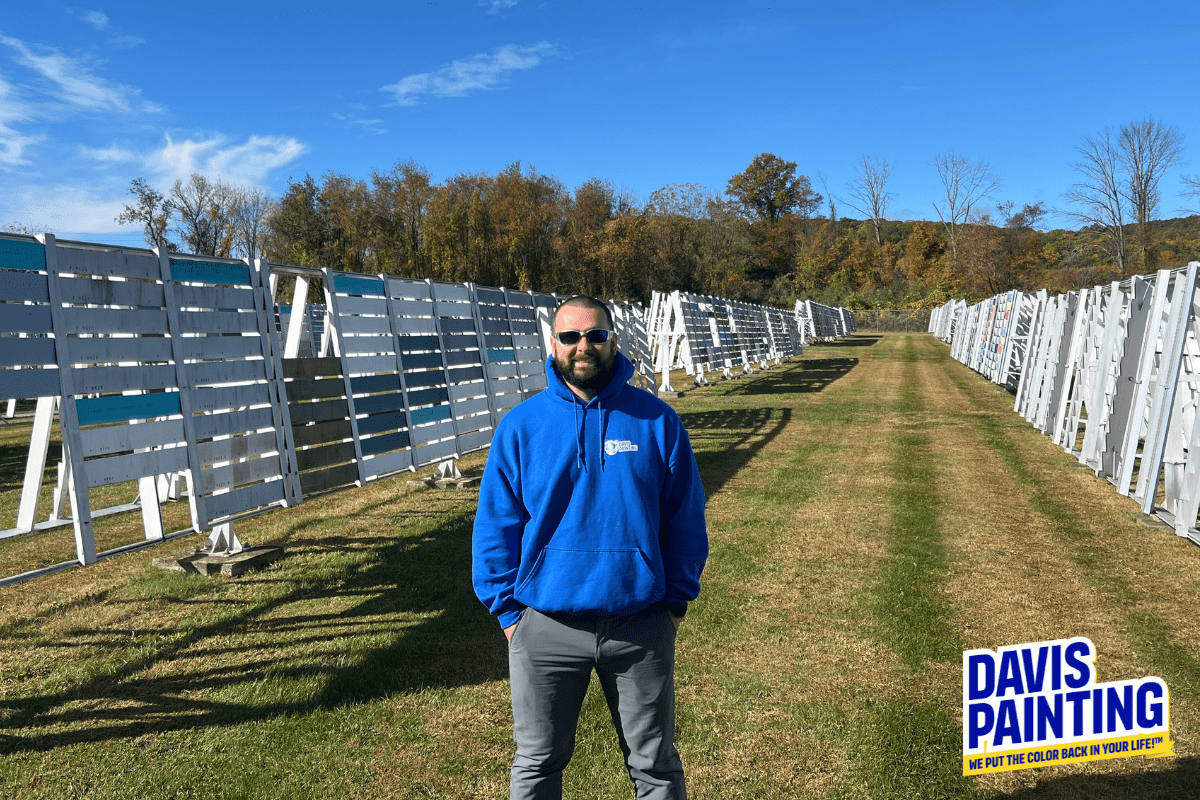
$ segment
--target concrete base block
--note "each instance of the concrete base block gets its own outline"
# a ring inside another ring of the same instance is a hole
[[[207,576],[222,575],[229,577],[236,577],[252,570],[259,569],[276,560],[284,555],[284,548],[276,546],[250,546],[238,553],[230,555],[209,555],[196,548],[153,559],[153,564],[163,570],[187,573],[191,572]]]

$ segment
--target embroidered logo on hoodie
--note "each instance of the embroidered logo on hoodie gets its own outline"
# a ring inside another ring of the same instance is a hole
[[[626,440],[607,440],[604,444],[606,455],[611,456],[623,452],[634,452],[638,451],[638,446],[633,442]]]

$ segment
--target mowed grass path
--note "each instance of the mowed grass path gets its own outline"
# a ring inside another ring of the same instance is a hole
[[[688,613],[678,644],[679,742],[694,798],[1194,797],[1200,786],[1200,614],[1200,548],[1136,521],[1136,507],[1011,413],[1012,398],[949,358],[948,347],[922,334],[859,335],[835,345],[811,347],[800,360],[745,378],[692,389],[673,403],[689,428],[706,487],[712,552],[701,598]],[[231,581],[164,574],[150,566],[151,549],[0,591],[0,797],[51,798],[504,797],[511,732],[504,639],[469,589],[469,551],[475,492],[418,490],[395,480],[260,517],[238,528],[250,542],[283,542],[290,555],[265,571]],[[961,650],[1086,634],[1097,644],[1100,681],[1159,675],[1169,684],[1176,759],[1128,759],[964,779],[961,775]],[[588,697],[567,782],[569,798],[632,797],[603,698],[594,690]]]

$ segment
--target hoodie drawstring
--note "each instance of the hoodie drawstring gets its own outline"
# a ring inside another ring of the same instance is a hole
[[[604,444],[606,421],[602,401],[597,398],[597,407],[599,415],[599,450],[602,469],[602,473],[605,469],[606,457],[606,452]]]
[[[586,473],[587,471],[586,462],[584,458],[583,447],[584,427],[586,423],[586,407],[584,410],[584,418],[583,425],[580,424],[579,415],[579,403],[571,402],[574,410],[575,424],[577,435],[576,439],[577,449],[577,462]]]

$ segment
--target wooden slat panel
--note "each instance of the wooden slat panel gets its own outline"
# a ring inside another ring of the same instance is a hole
[[[189,336],[179,338],[178,346],[184,361],[212,359],[233,359],[263,356],[263,344],[260,336],[213,336]]]
[[[6,270],[0,270],[0,300],[18,303],[29,301],[37,303],[49,303],[49,297],[47,277],[41,274]]]
[[[180,309],[190,308],[232,310],[253,310],[255,306],[253,290],[220,286],[174,286],[173,293],[176,303]]]
[[[264,384],[229,386],[222,387],[189,389],[191,406],[194,413],[224,409],[233,409],[241,407],[268,403],[270,398],[268,387]]]
[[[356,425],[360,435],[371,435],[399,429],[403,429],[408,427],[406,418],[403,412],[397,411],[388,413],[382,413],[356,419]]]
[[[394,298],[405,298],[427,300],[431,297],[429,284],[425,282],[392,278],[387,278],[387,287],[389,295]]]
[[[476,299],[481,305],[500,306],[507,305],[503,291],[476,286]]]
[[[364,353],[373,354],[394,352],[394,345],[392,337],[376,337],[348,337],[343,339],[342,352],[351,356]]]
[[[0,307],[0,333],[49,333],[51,329],[51,312],[49,306],[40,306],[7,304]]]
[[[392,313],[398,317],[427,317],[432,318],[434,310],[433,304],[429,301],[413,300],[393,299],[392,304]]]
[[[62,302],[82,305],[87,304],[106,306],[123,306],[161,308],[164,306],[164,293],[161,284],[142,281],[116,281],[85,278],[61,278],[59,282]]]
[[[339,441],[351,438],[353,434],[350,419],[341,419],[318,422],[312,425],[294,425],[292,429],[294,442],[296,447],[309,446]]]
[[[508,394],[498,395],[494,398],[494,403],[497,409],[508,409],[514,406],[522,400],[522,395],[518,392]]]
[[[241,361],[226,360],[222,361],[196,362],[186,365],[187,378],[192,387],[230,383],[258,382],[266,379],[266,362],[261,360],[251,360]]]
[[[441,317],[438,321],[438,325],[442,333],[447,334],[475,332],[475,322],[473,318],[459,319],[460,318]],[[449,347],[451,343],[444,340],[445,346]]]
[[[258,315],[252,312],[216,311],[181,311],[178,315],[182,333],[218,333],[225,334],[258,332]]]
[[[380,278],[346,274],[342,273],[333,273],[333,290],[339,294],[374,296],[383,297],[385,290],[384,282]]]
[[[283,374],[287,378],[307,378],[341,376],[341,360],[335,357],[328,358],[310,358],[282,359]]]
[[[411,442],[406,431],[387,434],[360,439],[360,446],[363,456],[371,455],[371,456],[408,447]]]
[[[277,451],[277,437],[275,431],[266,432],[237,436],[198,443],[197,448],[201,464],[207,466],[218,462],[249,458]]]
[[[160,278],[159,260],[150,253],[127,252],[118,250],[106,250],[76,247],[68,245],[58,245],[57,251],[58,272],[111,277],[116,276],[154,281]]]
[[[469,350],[456,350],[448,351],[442,354],[446,366],[480,365],[483,354],[477,349]]]
[[[9,337],[0,338],[0,366],[39,366],[56,364],[55,341],[49,338]],[[0,314],[4,310],[0,308]]]
[[[352,316],[344,313],[339,316],[339,327],[343,334],[355,334],[359,333],[370,334],[391,334],[391,324],[388,316]]]
[[[95,487],[130,481],[140,477],[172,473],[187,469],[187,449],[183,447],[176,447],[91,460],[87,462],[86,472],[89,486]]]
[[[482,431],[479,431],[460,436],[458,442],[458,448],[459,452],[464,454],[468,452],[484,448],[490,444],[494,432],[490,429]]]
[[[29,368],[16,370],[6,369],[0,370],[0,399],[29,399],[39,397],[55,397],[61,394],[58,368]],[[0,348],[5,345],[0,341]]]
[[[0,267],[11,270],[24,270],[35,271],[46,270],[44,246],[37,241],[0,238]]]
[[[439,370],[431,370],[422,372],[405,372],[405,383],[409,390],[423,387],[436,385],[445,383],[445,375]]]
[[[171,257],[170,262],[171,279],[176,282],[187,282],[213,284],[242,285],[252,285],[249,268],[246,264],[199,260]]]
[[[355,483],[358,478],[358,468],[356,464],[345,464],[322,470],[300,474],[300,479],[303,497],[323,492],[338,487]]]
[[[450,412],[449,406],[443,406],[432,409],[426,409],[422,411],[435,411],[445,414],[447,418],[437,424],[427,425],[421,425],[410,430],[410,435],[413,442],[422,443],[452,436],[454,432],[451,421],[448,417]],[[412,411],[413,423],[419,423],[418,411]]]
[[[378,414],[400,410],[404,407],[403,398],[400,392],[395,393],[374,395],[354,399],[356,414]]]
[[[347,371],[353,375],[360,375],[366,373],[395,372],[396,368],[396,360],[395,353],[390,353],[383,355],[359,355],[347,354],[345,361]]]
[[[285,383],[285,391],[289,404],[308,400],[341,397],[345,396],[345,382],[340,376],[333,378],[304,378],[293,380]]]
[[[450,386],[448,395],[451,400],[456,401],[460,401],[487,393],[487,387],[484,382],[480,381],[479,382],[458,384]]]
[[[395,332],[402,335],[425,334],[437,334],[436,320],[430,318],[404,317],[402,318],[394,318],[394,326]],[[431,347],[413,347],[410,349],[435,349],[438,345]]]
[[[284,481],[277,480],[240,489],[208,498],[204,505],[208,514],[208,519],[201,522],[204,527],[210,527],[213,521],[245,511],[284,500]]]
[[[486,397],[479,397],[457,402],[453,405],[454,415],[461,419],[472,415],[483,414],[488,411],[488,401]]]
[[[470,293],[468,287],[462,284],[441,283],[435,282],[432,284],[434,297],[440,301],[460,301],[469,302],[470,298]]]
[[[363,462],[367,474],[372,477],[408,469],[412,466],[412,450],[400,450],[378,456]]]
[[[456,451],[456,445],[453,439],[442,441],[415,448],[412,452],[414,464],[418,466],[439,462],[455,455]]]
[[[380,316],[386,319],[388,312],[387,301],[381,296],[355,297],[339,297],[337,305],[341,316],[363,314]]]
[[[175,388],[176,380],[176,373],[174,365],[153,365],[155,366],[104,367],[73,367],[72,382],[75,392],[81,394],[85,393],[106,394],[138,389],[145,390]]]
[[[166,311],[159,309],[92,309],[69,307],[63,309],[64,331],[55,333],[62,335],[78,333],[166,333],[168,329]]]
[[[345,400],[328,400],[328,401],[289,403],[289,413],[293,426],[303,425],[312,422],[341,419],[349,416],[348,406]]]
[[[417,391],[410,390],[407,394],[409,401],[410,407],[443,403],[449,399],[447,390],[443,387],[435,387],[435,388],[416,390]]]
[[[158,393],[80,399],[76,401],[78,425],[100,424],[175,415],[180,413],[179,396],[178,392],[162,392]]]
[[[517,368],[516,364],[512,362],[506,363],[497,363],[489,364],[488,369],[489,375],[492,379],[514,377],[517,375]]]
[[[281,475],[281,470],[278,456],[253,459],[210,469],[201,470],[201,479],[203,491],[210,494],[214,492],[260,482]]]
[[[395,374],[360,376],[351,379],[351,389],[355,395],[385,392],[395,392],[400,390],[399,377]]]
[[[338,442],[338,443],[298,450],[296,452],[297,465],[302,472],[354,460],[356,456],[353,442]]]
[[[193,427],[198,440],[208,439],[220,436],[237,434],[271,428],[275,426],[273,409],[268,408],[260,408],[214,414],[201,415],[193,417]]]
[[[106,336],[102,337],[72,338],[68,346],[71,364],[87,364],[127,362],[166,362],[172,359],[171,340],[160,336]]]
[[[168,419],[130,425],[117,425],[81,430],[80,434],[84,458],[88,458],[115,453],[151,447],[160,447],[167,444],[183,443],[184,435],[183,419]]]
[[[442,357],[440,353],[433,352],[431,353],[412,353],[401,355],[401,361],[405,370],[436,368],[442,367]]]
[[[397,337],[399,346],[403,353],[407,353],[417,351],[438,351],[442,348],[440,342],[437,336],[424,336],[403,334]]]

